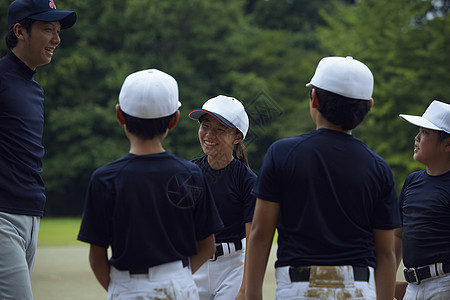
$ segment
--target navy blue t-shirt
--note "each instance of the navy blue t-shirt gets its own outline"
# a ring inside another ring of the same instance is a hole
[[[287,266],[332,265],[375,266],[375,262],[373,229],[393,229],[400,226],[399,208],[391,170],[385,161],[361,142],[351,135],[327,129],[320,129],[307,134],[280,140],[271,145],[266,155],[253,192],[260,199],[280,203],[280,210],[277,227],[278,231],[278,247],[276,267]]]
[[[408,176],[405,181],[400,194],[400,203],[402,215],[403,227],[402,249],[403,251],[403,262],[406,267],[419,267],[439,262],[450,263],[450,171],[440,176],[432,176],[427,174],[425,170],[412,173]]]
[[[44,151],[42,140],[44,121],[44,93],[42,88],[33,78],[34,72],[29,68],[9,50],[7,55],[0,59],[0,211],[16,214],[38,216],[43,216],[45,203],[44,184],[41,176]]]
[[[78,240],[106,248],[111,246],[112,252],[111,265],[120,270],[143,269],[182,259],[197,254],[196,241],[206,238],[223,227],[212,198],[211,192],[201,171],[197,166],[170,153],[166,152],[158,154],[142,155],[129,154],[111,163],[96,170],[91,177],[81,226]]]
[[[215,235],[216,242],[218,243],[238,241],[245,237],[245,223],[252,222],[256,198],[250,193],[256,180],[256,175],[244,164],[240,160],[235,159],[223,169],[217,170],[211,168],[207,160],[207,155],[193,160],[202,170],[213,194],[215,203],[225,227]]]

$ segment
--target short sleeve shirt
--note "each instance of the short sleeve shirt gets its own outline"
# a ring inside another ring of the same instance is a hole
[[[375,266],[373,229],[393,229],[400,226],[398,203],[391,170],[385,161],[361,142],[351,135],[327,129],[319,129],[308,134],[280,140],[271,145],[266,155],[253,192],[259,199],[280,203],[280,210],[277,227],[278,231],[278,249],[276,267],[285,266],[332,265]]]
[[[426,169],[410,174],[405,181],[400,194],[400,203],[402,215],[403,227],[402,249],[403,251],[403,262],[406,267],[419,267],[439,262],[450,263],[450,171],[439,176],[432,176],[427,174]]]
[[[211,168],[207,160],[207,155],[193,160],[201,169],[212,191],[217,209],[224,224],[224,228],[215,235],[216,242],[220,243],[225,242],[231,242],[238,241],[245,237],[245,223],[252,222],[256,197],[250,193],[256,180],[256,175],[245,165],[240,161],[235,159],[223,169],[217,170]]]
[[[222,228],[222,223],[215,207],[209,187],[200,169],[194,164],[186,161],[168,152],[148,155],[137,155],[129,154],[110,164],[96,170],[91,177],[81,226],[78,239],[91,244],[106,248],[111,246],[112,252],[111,264],[119,270],[129,270],[147,268],[188,257],[197,254],[196,241],[204,239]]]

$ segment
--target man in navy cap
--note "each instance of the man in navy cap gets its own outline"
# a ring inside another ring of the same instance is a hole
[[[0,299],[33,299],[32,294],[30,277],[34,262],[40,218],[43,216],[45,202],[44,185],[41,177],[44,149],[42,145],[42,138],[44,122],[44,113],[43,109],[44,95],[43,89],[33,78],[37,67],[50,63],[54,51],[61,41],[59,35],[61,29],[69,28],[76,22],[76,13],[71,11],[58,11],[53,0],[16,0],[11,3],[8,9],[8,21],[9,31],[5,39],[9,51],[0,61],[0,142]]]

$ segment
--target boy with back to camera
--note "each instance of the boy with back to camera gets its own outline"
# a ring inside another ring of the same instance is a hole
[[[164,150],[162,144],[169,130],[174,128],[179,118],[178,86],[174,78],[154,68],[133,73],[125,79],[119,95],[119,103],[116,107],[116,113],[119,124],[124,126],[125,133],[130,143],[130,152],[118,160],[96,170],[91,177],[81,226],[78,239],[91,244],[89,256],[90,265],[98,281],[108,292],[108,299],[119,299],[132,297],[146,299],[198,299],[198,293],[192,275],[215,252],[214,233],[223,226],[215,206],[208,186],[200,169],[194,164],[186,161]],[[107,247],[111,247],[112,255],[108,262]]]
[[[372,106],[373,75],[366,65],[350,57],[327,57],[320,60],[310,84],[310,113],[317,129],[310,133],[280,140],[271,145],[267,152],[253,191],[257,199],[247,254],[248,272],[246,292],[247,300],[262,299],[262,284],[275,229],[278,228],[278,248],[275,269],[277,284],[276,299],[393,299],[396,273],[394,242],[394,229],[400,226],[397,198],[391,170],[384,160],[352,135],[352,131],[364,118]]]
[[[400,194],[400,204],[403,227],[396,230],[396,238],[397,265],[399,266],[403,251],[404,275],[408,283],[405,294],[403,299],[450,299],[450,104],[435,100],[429,106],[422,116],[400,114],[399,118],[420,128],[414,140],[414,152],[413,159],[427,166],[424,170],[418,171],[411,174],[406,178]]]

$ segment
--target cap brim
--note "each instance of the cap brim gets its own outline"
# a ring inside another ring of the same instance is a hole
[[[236,126],[235,126],[219,114],[215,113],[202,109],[195,109],[190,112],[189,115],[190,118],[195,120],[199,120],[203,115],[208,114],[214,117],[215,118],[224,125],[228,127],[233,129],[237,129]]]
[[[432,123],[423,117],[421,116],[417,116],[401,114],[400,113],[399,118],[403,120],[419,127],[428,128],[426,129],[438,130],[440,131],[444,129],[442,129],[436,126]]]
[[[72,27],[75,23],[77,19],[77,14],[73,11],[66,11],[50,10],[45,12],[33,15],[28,17],[29,18],[35,20],[49,22],[54,22],[58,21],[61,25],[61,29],[66,29]]]

